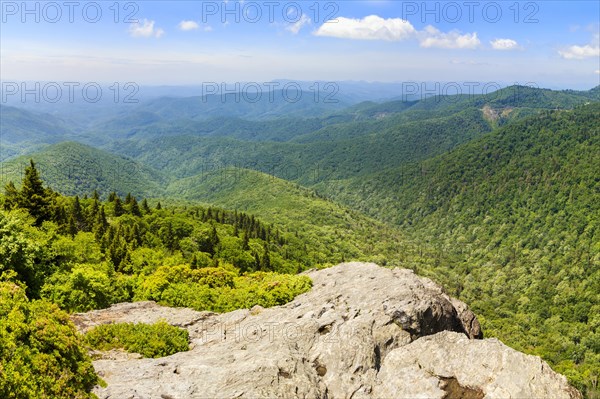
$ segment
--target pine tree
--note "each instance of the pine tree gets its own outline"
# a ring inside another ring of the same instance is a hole
[[[265,242],[263,249],[263,255],[261,259],[261,270],[266,271],[272,271],[271,264],[270,253],[267,245]]]
[[[151,212],[146,198],[144,198],[142,202],[142,210],[144,214],[150,214]]]
[[[100,240],[104,235],[107,230],[108,226],[108,222],[107,222],[105,213],[104,206],[102,206],[96,216],[96,218],[93,225],[93,231],[97,240]]]
[[[260,270],[261,264],[261,259],[259,253],[254,250],[252,250],[252,256],[254,259],[255,266],[255,270]]]
[[[141,231],[140,231],[138,223],[135,223],[131,231],[131,242],[133,245],[133,249],[137,248],[137,247],[141,246],[142,242],[142,238]]]
[[[100,207],[98,200],[94,199],[93,200],[92,204],[87,213],[86,219],[86,223],[88,227],[88,229],[93,227],[95,223]]]
[[[108,197],[108,202],[114,202],[116,200],[117,196],[115,192],[114,191],[110,193]]]
[[[141,212],[137,201],[135,197],[132,197],[131,201],[130,202],[130,206],[131,214],[135,216],[141,216]]]
[[[131,193],[128,193],[125,200],[125,205],[127,205],[131,204],[132,200],[133,197],[132,197]]]
[[[72,215],[76,224],[76,227],[78,231],[86,231],[86,225],[85,220],[81,206],[81,204],[77,195],[74,199],[73,206]]]
[[[162,203],[158,202],[156,208],[157,210],[161,210],[162,208],[161,204]]]
[[[218,246],[220,242],[220,240],[215,226],[213,225],[209,236],[209,240],[211,248],[211,254],[215,254]]]
[[[242,247],[243,250],[246,251],[250,249],[249,244],[249,234],[246,230],[244,233],[244,235]]]
[[[65,231],[65,227],[68,223],[68,218],[64,206],[56,206],[56,207],[53,213],[53,219],[51,219],[61,227],[61,231]]]
[[[95,201],[99,201],[99,194],[96,189],[93,192],[92,197]]]
[[[23,185],[20,194],[20,200],[19,207],[27,209],[32,216],[36,219],[36,225],[40,225],[45,221],[50,219],[51,191],[44,188],[33,160],[30,160],[30,166],[25,169],[25,176],[23,180]]]
[[[175,236],[173,232],[171,223],[167,221],[167,224],[160,228],[159,233],[161,240],[165,246],[165,247],[171,251],[175,250],[176,243]]]
[[[70,237],[74,237],[77,233],[77,228],[75,219],[73,215],[72,214],[69,218],[68,229],[68,234],[72,236]]]
[[[124,209],[121,201],[119,197],[116,197],[115,201],[114,202],[114,215],[117,217],[122,215],[125,213],[125,209]]]
[[[18,206],[20,201],[20,194],[12,181],[10,181],[5,187],[5,193],[4,206],[3,204],[5,210],[10,210]]]

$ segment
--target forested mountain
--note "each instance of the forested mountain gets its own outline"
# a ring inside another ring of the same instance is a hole
[[[2,163],[0,171],[0,181],[4,184],[10,181],[18,183],[22,178],[32,156],[36,162],[42,178],[53,188],[66,195],[88,195],[95,190],[102,194],[104,199],[112,190],[120,195],[124,195],[130,192],[137,196],[160,197],[167,179],[166,175],[162,173],[133,160],[116,155],[76,142],[63,142],[48,147],[30,157],[24,156]]]
[[[590,91],[555,91],[514,86],[483,96],[453,96],[381,103],[365,102],[343,109],[313,110],[310,104],[243,104],[234,109],[215,100],[197,108],[198,98],[155,100],[94,121],[87,130],[78,124],[76,140],[99,147],[65,141],[2,163],[2,184],[12,181],[6,199],[18,191],[30,158],[37,163],[42,179],[59,194],[49,194],[56,206],[46,226],[34,223],[20,232],[29,240],[55,240],[76,253],[67,256],[70,266],[33,255],[32,262],[50,262],[52,273],[43,277],[37,293],[71,310],[79,301],[66,294],[78,280],[70,273],[87,276],[89,263],[102,264],[100,280],[123,289],[95,308],[125,298],[155,299],[173,305],[205,308],[210,295],[222,296],[223,292],[195,290],[193,280],[209,281],[193,267],[223,267],[216,273],[233,287],[248,289],[243,273],[259,270],[289,273],[348,260],[370,260],[384,265],[408,267],[443,284],[450,292],[471,305],[483,322],[484,332],[526,352],[541,355],[582,390],[593,393],[600,370],[600,245],[600,154],[598,86]],[[61,120],[32,116],[31,135],[46,145],[55,132],[70,133],[43,123],[62,125]],[[113,237],[95,236],[94,216],[77,220],[75,208],[88,215],[103,208]],[[3,214],[9,230],[23,220],[15,201],[5,201],[12,212]],[[149,198],[143,211],[134,211],[133,198]],[[224,310],[230,302],[240,306],[240,298],[234,294],[219,302]],[[306,289],[303,283],[289,280],[290,293]],[[219,244],[200,248],[210,235],[219,237]],[[84,244],[95,248],[93,256],[76,252]],[[135,249],[124,245],[139,235]],[[33,147],[22,146],[18,151],[31,152]],[[92,198],[95,189],[101,199]]]
[[[598,128],[599,102],[566,111],[548,112],[504,127],[447,153],[408,167],[393,169],[366,177],[322,186],[334,197],[368,213],[392,220],[423,242],[428,242],[437,247],[438,257],[447,261],[431,271],[433,278],[446,279],[446,285],[485,317],[484,329],[523,350],[529,350],[551,360],[561,371],[583,379],[586,373],[594,373],[600,363],[598,321],[600,310],[600,159],[600,132]]]
[[[55,141],[62,139],[72,133],[65,121],[48,114],[43,114],[29,111],[19,108],[4,105],[0,105],[0,113],[2,120],[0,127],[0,137],[3,143],[10,143],[14,144],[29,141],[46,142],[46,140]]]
[[[237,209],[254,214],[275,225],[294,229],[296,234],[302,241],[319,250],[309,255],[318,263],[333,263],[353,259],[376,261],[383,264],[397,264],[401,260],[409,262],[408,258],[400,249],[400,244],[406,241],[398,229],[366,217],[362,214],[341,206],[334,202],[318,197],[315,192],[285,180],[253,170],[236,168],[223,168],[188,178],[178,180],[168,186],[167,197],[213,204],[228,209]]]
[[[24,152],[28,152],[40,149],[46,144],[55,143],[68,139],[73,136],[73,132],[69,128],[66,122],[51,115],[28,111],[23,109],[0,104],[0,162],[16,156]]]
[[[270,91],[263,87],[253,85],[246,90],[235,92],[228,91],[223,94],[209,94],[201,96],[180,98],[163,97],[144,103],[141,108],[154,113],[167,120],[186,119],[200,120],[215,117],[237,117],[252,120],[262,120],[282,116],[300,116],[304,117],[319,116],[336,109],[341,109],[349,105],[348,101],[343,99],[334,86],[326,91],[322,88],[311,91],[298,90],[295,86],[284,90],[280,89]],[[236,88],[226,88],[231,90]]]

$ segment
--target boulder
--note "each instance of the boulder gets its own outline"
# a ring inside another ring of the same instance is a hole
[[[539,397],[550,398],[581,398],[580,394],[538,357],[522,354],[493,339],[482,339],[482,332],[476,317],[465,304],[449,296],[431,280],[415,275],[411,270],[382,268],[374,264],[346,263],[332,268],[307,272],[313,281],[313,289],[285,305],[267,309],[258,307],[221,314],[163,307],[151,302],[116,305],[108,309],[72,316],[77,326],[83,331],[95,325],[114,322],[155,322],[161,319],[188,330],[190,334],[190,350],[159,359],[143,359],[130,356],[110,356],[94,361],[94,367],[107,384],[106,388],[96,387],[94,391],[100,398],[188,399],[199,398],[427,398],[462,399]]]

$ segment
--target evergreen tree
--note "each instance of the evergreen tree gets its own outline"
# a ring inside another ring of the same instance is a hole
[[[249,244],[249,234],[246,230],[244,233],[242,248],[245,252],[246,251],[250,249]]]
[[[162,203],[158,202],[156,208],[157,210],[161,210],[162,208],[161,204]]]
[[[90,207],[86,215],[86,224],[88,228],[89,229],[93,228],[100,208],[100,205],[98,201],[99,200],[93,199],[92,205]]]
[[[252,256],[254,259],[254,269],[256,270],[260,270],[261,266],[261,260],[260,256],[258,252],[254,250],[252,250]]]
[[[25,176],[23,180],[23,185],[20,194],[20,200],[19,207],[27,209],[32,216],[36,219],[36,225],[40,225],[45,221],[50,219],[50,208],[52,193],[51,191],[44,188],[33,160],[30,160],[30,166],[27,167],[25,171]]]
[[[144,198],[141,205],[143,213],[146,214],[150,214],[151,212],[146,198]]]
[[[272,271],[270,256],[270,254],[267,243],[265,243],[263,249],[263,255],[261,259],[261,265],[260,269],[264,271]]]
[[[141,212],[137,201],[135,197],[132,197],[130,201],[130,206],[131,214],[135,216],[141,216]]]
[[[105,206],[102,206],[96,216],[96,218],[93,225],[93,231],[97,240],[100,240],[104,235],[107,230],[108,226],[108,222],[106,218],[104,207]]]
[[[114,191],[110,193],[108,197],[108,201],[110,202],[114,202],[116,200],[117,196],[115,192]]]
[[[165,226],[161,227],[159,231],[159,235],[165,247],[171,251],[175,250],[176,244],[175,236],[173,232],[171,223],[167,222]]]
[[[68,228],[67,228],[69,236],[70,234],[72,238],[73,237],[77,234],[77,228],[75,218],[72,214],[69,218]]]
[[[209,240],[211,248],[211,255],[216,253],[220,240],[216,229],[215,225],[213,225],[210,233]]]
[[[18,206],[20,201],[20,194],[14,185],[15,184],[11,181],[5,186],[5,190],[4,209],[6,210],[10,210]]]
[[[138,223],[135,223],[132,228],[131,231],[131,238],[130,242],[134,245],[132,249],[134,249],[142,245],[142,237],[140,229]]]
[[[125,200],[125,205],[127,205],[131,204],[132,200],[133,197],[132,197],[131,193],[128,193]]]
[[[68,219],[66,210],[65,210],[64,206],[56,206],[56,207],[53,213],[53,218],[52,220],[60,226],[62,231],[64,232],[65,227],[68,223]]]
[[[73,217],[78,231],[86,231],[86,225],[84,216],[80,201],[78,196],[77,195],[74,199],[73,204],[72,215]]]
[[[123,215],[125,212],[125,210],[121,201],[119,197],[116,197],[115,201],[114,202],[114,215],[117,217]]]

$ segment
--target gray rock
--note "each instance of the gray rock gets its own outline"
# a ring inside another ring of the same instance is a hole
[[[313,289],[286,305],[267,309],[258,307],[222,314],[162,307],[150,302],[116,305],[108,309],[73,316],[82,331],[96,324],[129,321],[153,323],[161,319],[190,331],[191,350],[159,359],[139,359],[113,355],[94,362],[95,368],[108,384],[106,388],[96,387],[94,392],[101,398],[164,398],[179,399],[202,398],[401,398],[514,398],[519,397],[580,398],[579,393],[568,385],[565,378],[555,373],[541,359],[514,351],[496,340],[475,340],[483,335],[475,316],[464,303],[449,297],[431,280],[417,276],[409,270],[381,268],[374,264],[346,263],[329,269],[307,272],[313,281]]]
[[[538,357],[523,354],[508,347],[496,339],[471,340],[462,334],[446,331],[431,336],[423,337],[389,354],[386,358],[378,375],[378,382],[374,389],[374,397],[386,397],[393,398],[406,397],[415,398],[422,397],[423,391],[419,384],[410,385],[398,377],[406,375],[418,380],[428,381],[426,398],[549,398],[577,398],[581,397],[578,391],[567,385],[565,378],[553,372],[549,366]]]

